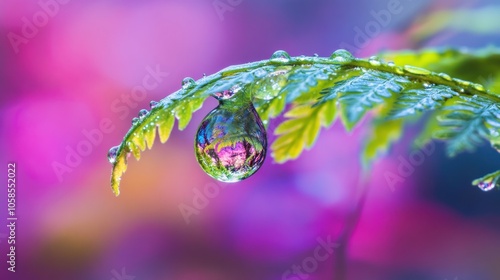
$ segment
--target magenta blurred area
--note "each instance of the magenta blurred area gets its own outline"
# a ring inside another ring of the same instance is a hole
[[[7,272],[8,244],[0,237],[1,261],[0,279],[132,280],[332,279],[332,255],[308,275],[281,278],[285,272],[312,255],[320,240],[338,237],[355,202],[361,173],[360,150],[369,125],[367,121],[352,133],[346,133],[340,123],[323,132],[313,149],[303,153],[299,159],[285,164],[275,164],[270,156],[256,176],[235,184],[219,183],[207,176],[197,164],[193,149],[195,132],[204,115],[217,104],[214,100],[207,101],[184,131],[174,130],[169,141],[163,145],[157,140],[153,150],[144,152],[139,163],[130,157],[129,167],[122,180],[120,197],[114,197],[109,184],[111,166],[105,157],[109,148],[120,143],[140,109],[148,109],[150,100],[159,100],[180,87],[182,78],[189,76],[198,79],[230,65],[266,59],[276,50],[283,49],[294,55],[329,55],[344,43],[355,44],[356,27],[363,27],[374,18],[370,12],[386,9],[391,0],[329,1],[199,0],[177,1],[93,1],[61,0],[19,1],[8,0],[0,2],[0,125],[1,163],[15,162],[17,167],[16,273]],[[390,280],[407,279],[500,279],[500,213],[498,192],[484,193],[469,185],[471,180],[498,167],[498,157],[487,146],[476,153],[446,160],[441,146],[403,182],[391,187],[384,174],[397,171],[401,158],[410,155],[409,138],[405,138],[383,159],[374,166],[369,182],[370,190],[361,219],[349,246],[348,279]],[[426,41],[415,42],[409,35],[422,15],[437,9],[480,7],[497,3],[493,1],[401,1],[401,11],[363,47],[352,51],[358,56],[369,56],[383,50],[440,46],[481,47],[500,42],[498,36],[483,36],[446,30]],[[0,219],[7,220],[6,190],[0,190]],[[140,93],[137,88],[144,85],[146,79],[149,89]],[[1,226],[0,234],[8,235],[6,227]]]

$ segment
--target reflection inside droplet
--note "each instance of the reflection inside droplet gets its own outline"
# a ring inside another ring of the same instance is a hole
[[[478,186],[481,190],[486,192],[494,189],[496,185],[496,181],[494,180],[489,182],[484,181],[479,183]]]
[[[110,149],[108,152],[108,161],[113,164],[114,163],[116,162],[117,155],[119,147],[120,146],[115,146],[111,148]]]
[[[195,142],[195,151],[198,162],[206,173],[217,180],[225,182],[235,182],[240,181],[252,175],[260,168],[264,161],[267,148],[267,138],[265,130],[261,120],[251,103],[243,108],[233,109],[234,104],[226,105],[223,102],[205,117],[197,131]]]
[[[144,119],[144,118],[148,113],[149,112],[145,109],[141,109],[138,114],[138,116],[140,120]]]

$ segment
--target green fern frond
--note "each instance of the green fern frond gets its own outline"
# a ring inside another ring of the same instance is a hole
[[[312,147],[319,134],[321,127],[327,128],[334,122],[336,115],[336,105],[334,99],[316,106],[312,106],[312,104],[302,104],[297,106],[285,113],[286,120],[277,127],[274,132],[278,136],[271,146],[272,155],[276,162],[284,162],[290,159],[294,159],[298,157],[304,149],[307,149]]]
[[[389,148],[391,143],[399,137],[406,121],[417,118],[419,112],[434,110],[440,122],[430,127],[429,138],[421,138],[426,141],[433,137],[449,141],[448,152],[452,154],[470,149],[479,143],[481,138],[499,144],[498,128],[500,121],[499,97],[481,85],[405,64],[386,63],[376,58],[357,59],[345,50],[338,50],[330,58],[300,56],[291,58],[283,51],[276,52],[271,59],[227,68],[215,74],[196,81],[185,79],[183,88],[162,100],[149,112],[141,111],[140,117],[126,135],[122,143],[110,152],[110,161],[114,164],[111,182],[114,193],[118,196],[120,179],[126,168],[128,155],[132,154],[139,160],[141,152],[153,146],[157,126],[161,142],[167,141],[176,118],[180,131],[187,126],[193,113],[200,108],[207,97],[234,90],[239,94],[246,94],[252,102],[266,127],[270,119],[278,116],[286,110],[288,104],[290,108],[285,114],[285,119],[274,132],[278,137],[271,146],[272,154],[276,161],[281,162],[298,157],[303,150],[312,147],[322,127],[329,127],[335,120],[338,112],[347,131],[353,129],[371,109],[375,112],[373,139],[367,142],[362,157],[366,165]],[[420,54],[429,65],[447,56],[451,56],[460,61],[484,61],[488,58],[500,59],[500,55],[492,51],[485,55],[477,57],[467,53],[463,55],[455,50],[441,53],[428,51]],[[395,61],[413,59],[419,55],[394,54]],[[495,78],[498,73],[498,69],[492,72]]]
[[[442,113],[437,116],[440,126],[433,135],[439,139],[448,140],[447,152],[451,157],[463,151],[470,151],[474,150],[475,146],[480,145],[483,139],[489,140],[494,137],[497,137],[500,126],[500,109],[497,103],[485,98],[478,96],[469,97],[467,96],[459,96],[456,101],[452,102],[449,106],[444,107]]]

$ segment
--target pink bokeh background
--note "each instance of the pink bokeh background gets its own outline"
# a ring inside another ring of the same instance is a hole
[[[203,117],[217,103],[212,99],[197,113],[185,131],[174,131],[165,146],[156,141],[154,150],[144,152],[139,163],[131,158],[121,185],[122,194],[117,198],[111,192],[109,181],[111,166],[105,157],[109,148],[119,143],[131,125],[131,119],[152,100],[158,100],[179,88],[184,77],[200,78],[230,65],[265,59],[278,49],[285,49],[292,55],[329,55],[343,43],[353,44],[356,35],[354,27],[363,27],[373,19],[370,12],[386,9],[389,0],[360,1],[204,1],[200,0],[178,1],[16,1],[8,0],[0,3],[0,129],[1,159],[7,178],[7,162],[15,162],[17,167],[17,190],[16,273],[7,272],[7,228],[0,226],[0,279],[117,279],[122,270],[136,279],[214,280],[237,279],[281,279],[284,272],[311,255],[319,238],[337,237],[345,224],[347,214],[354,206],[361,170],[360,149],[368,131],[369,121],[347,134],[339,123],[322,133],[313,149],[302,154],[298,160],[276,165],[270,156],[256,175],[237,184],[217,183],[203,172],[196,161],[193,149],[194,134]],[[499,158],[486,146],[475,153],[447,160],[441,144],[409,178],[391,188],[383,174],[397,171],[400,156],[408,158],[411,137],[406,137],[372,168],[367,199],[360,221],[349,245],[348,279],[458,279],[500,279],[500,197],[497,192],[485,193],[470,186],[471,180],[499,166]],[[425,14],[439,9],[472,8],[490,5],[495,1],[401,1],[402,12],[392,17],[388,25],[355,53],[359,56],[370,56],[382,50],[439,46],[480,47],[500,43],[498,34],[478,35],[446,29],[424,40],[416,40],[412,34]],[[219,191],[205,207],[186,221],[179,209],[181,204],[192,205],[196,192],[211,188]],[[135,100],[131,98],[134,89],[151,73],[149,69],[157,69],[161,74],[154,88]],[[308,279],[331,279],[333,256],[308,275]],[[22,42],[12,43],[12,33],[23,36],[24,20],[44,22]],[[7,189],[0,190],[0,220],[7,222]],[[45,21],[39,14],[47,4],[54,13]],[[217,10],[221,2],[228,10]],[[79,149],[85,154],[74,158]],[[414,136],[414,128],[405,132]],[[85,135],[94,135],[93,142]]]

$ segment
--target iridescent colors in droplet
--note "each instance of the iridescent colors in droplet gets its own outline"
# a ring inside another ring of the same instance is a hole
[[[117,155],[119,147],[120,146],[115,146],[109,149],[107,157],[108,157],[108,161],[113,164],[114,163],[116,162]]]
[[[148,113],[149,112],[145,109],[141,109],[138,114],[138,116],[139,120],[145,119],[144,118]]]
[[[153,109],[158,106],[159,102],[155,101],[151,101],[150,104],[150,108]]]
[[[204,119],[200,125],[196,134],[195,143],[195,151],[197,159],[203,170],[210,176],[222,182],[235,182],[240,181],[254,174],[262,165],[266,156],[267,146],[267,138],[265,129],[261,120],[251,102],[249,102],[248,106],[233,108],[234,104],[226,104],[222,103],[209,113]]]
[[[496,181],[492,181],[490,182],[480,182],[478,185],[478,186],[481,190],[486,192],[494,189],[496,185]]]
[[[217,99],[220,100],[226,100],[231,98],[237,93],[241,90],[241,86],[237,85],[236,85],[232,87],[231,88],[231,89],[218,92],[214,94]]]

